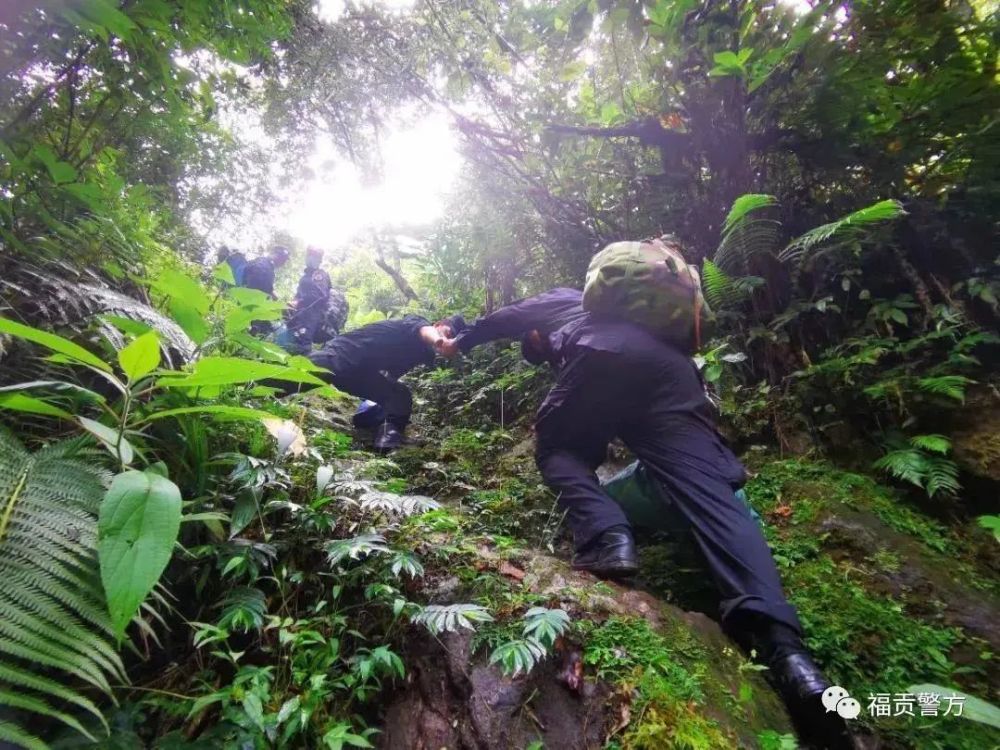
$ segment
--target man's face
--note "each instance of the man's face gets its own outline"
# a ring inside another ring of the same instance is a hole
[[[313,269],[319,268],[323,257],[322,252],[316,251],[308,251],[306,255],[306,267]]]
[[[449,339],[453,338],[453,330],[450,324],[442,322],[440,322],[433,325],[441,336]]]

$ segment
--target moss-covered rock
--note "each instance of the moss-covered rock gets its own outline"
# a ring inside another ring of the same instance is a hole
[[[870,694],[906,692],[911,684],[930,683],[951,686],[994,701],[997,693],[1000,604],[995,570],[971,555],[963,537],[914,510],[897,493],[867,477],[839,470],[822,461],[756,459],[757,474],[747,487],[751,500],[766,520],[766,533],[780,568],[788,596],[799,611],[812,650],[831,678],[867,704]],[[869,721],[865,710],[861,719],[882,736],[888,747],[967,748],[994,747],[1000,738],[996,730],[956,718],[898,717]]]
[[[408,684],[389,706],[381,746],[389,748],[437,747],[686,748],[767,747],[768,738],[791,737],[790,724],[781,701],[711,619],[665,603],[647,593],[598,580],[549,555],[482,544],[453,560],[451,568],[466,585],[432,586],[428,593],[438,601],[456,600],[486,603],[499,618],[475,636],[449,637],[439,641],[418,638]],[[526,606],[537,602],[569,612],[574,627],[557,642],[554,656],[526,676],[510,678],[489,662],[490,649],[508,637]],[[437,539],[440,547],[456,543],[453,535]],[[446,580],[429,572],[429,581]]]

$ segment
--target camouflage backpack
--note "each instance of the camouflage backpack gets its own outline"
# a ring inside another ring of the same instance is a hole
[[[641,242],[618,242],[610,244],[593,257],[587,272],[583,301],[583,308],[590,312],[627,319],[648,328],[661,338],[691,352],[700,348],[702,331],[710,313],[703,297],[698,269],[684,260],[679,243],[670,236]]]

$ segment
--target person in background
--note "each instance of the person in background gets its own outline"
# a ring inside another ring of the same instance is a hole
[[[290,256],[290,251],[285,246],[273,246],[266,255],[255,258],[247,263],[244,270],[241,286],[259,290],[274,299],[274,287],[276,270],[286,264]]]
[[[718,433],[700,375],[690,357],[637,324],[622,320],[596,317],[582,309],[582,292],[561,288],[519,301],[483,318],[437,347],[447,357],[494,339],[520,337],[527,360],[554,364],[558,378],[538,411],[535,425],[537,465],[547,485],[557,494],[574,537],[573,568],[605,577],[625,577],[638,571],[638,557],[630,525],[621,508],[602,489],[595,470],[606,460],[609,442],[619,436],[672,497],[688,521],[721,596],[721,621],[729,633],[761,656],[795,716],[830,727],[819,698],[829,684],[806,650],[797,613],[784,595],[777,568],[759,526],[733,492],[745,482],[746,471]]]
[[[401,376],[420,365],[430,365],[443,342],[461,331],[465,321],[458,315],[433,325],[422,316],[408,315],[402,318],[375,322],[334,337],[319,350],[309,355],[311,362],[329,371],[316,374],[339,390],[380,405],[384,417],[375,434],[374,446],[377,451],[386,453],[401,446],[411,417],[413,401],[409,388],[398,380]],[[278,382],[273,384],[282,389],[284,394],[307,389],[295,384]]]
[[[319,337],[326,315],[331,293],[331,281],[328,273],[320,268],[323,257],[323,251],[310,245],[306,252],[305,269],[299,281],[295,295],[287,310],[285,328],[277,343],[298,354],[306,354],[311,350],[313,343],[322,343]]]
[[[227,263],[231,270],[235,286],[242,286],[244,273],[248,262],[245,254],[238,250],[230,248],[226,246],[222,246],[219,250],[217,256],[217,263]]]
[[[273,246],[265,256],[260,256],[248,262],[244,268],[241,286],[263,292],[274,300],[274,287],[276,270],[286,264],[290,256],[288,248],[281,246]],[[251,323],[251,333],[258,336],[270,333],[273,325],[268,321],[256,320]]]

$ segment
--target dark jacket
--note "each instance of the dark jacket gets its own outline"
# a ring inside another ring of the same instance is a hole
[[[264,256],[249,261],[244,268],[242,286],[249,288],[256,289],[274,297],[275,267],[271,258]]]
[[[324,321],[330,297],[331,283],[329,275],[321,269],[306,268],[298,284],[294,299],[295,303],[286,326],[297,334],[301,331],[301,337],[305,343],[319,343],[317,335]]]
[[[555,362],[561,362],[570,348],[576,346],[602,351],[619,352],[622,347],[622,337],[630,335],[634,330],[641,330],[637,325],[619,320],[600,319],[584,311],[582,305],[582,291],[568,288],[558,288],[520,300],[478,320],[456,338],[462,351],[467,352],[475,346],[497,339],[520,337],[533,330],[538,330],[548,341]]]
[[[347,369],[376,372],[386,372],[394,377],[398,377],[420,365],[433,365],[434,351],[420,339],[419,330],[431,324],[421,316],[407,315],[401,319],[387,320],[366,325],[333,338],[322,349],[310,356],[314,363],[329,367],[335,371]]]
[[[537,330],[546,337],[565,326],[582,321],[587,316],[582,307],[582,292],[568,288],[556,288],[541,294],[519,300],[480,319],[456,337],[460,350],[466,352],[477,346],[500,338],[518,338],[533,330]]]

